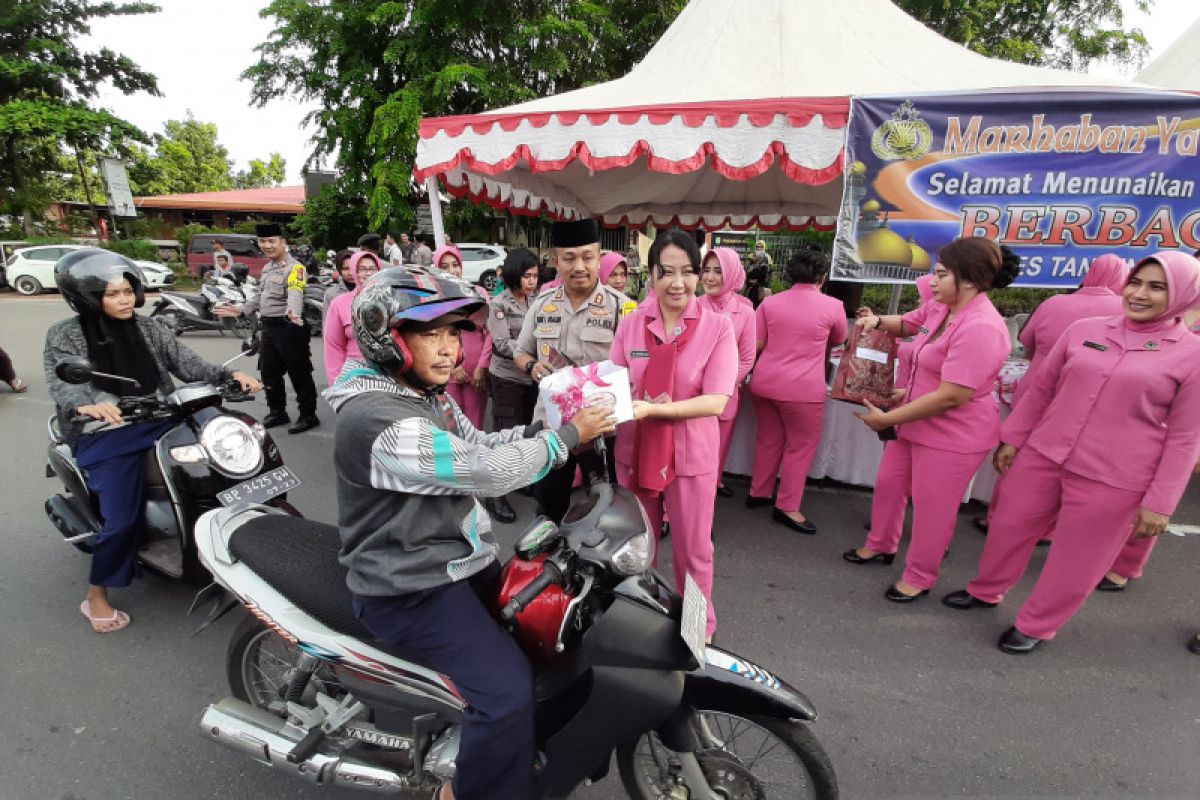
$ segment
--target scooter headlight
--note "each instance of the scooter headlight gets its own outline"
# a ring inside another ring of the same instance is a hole
[[[614,571],[620,574],[628,576],[641,574],[649,568],[653,560],[654,554],[654,541],[651,532],[647,530],[633,537],[618,549],[612,556],[611,565]]]
[[[247,476],[258,471],[263,463],[263,455],[259,440],[250,426],[241,420],[230,416],[219,416],[206,423],[200,433],[200,442],[209,455],[212,463],[220,471],[235,477]]]

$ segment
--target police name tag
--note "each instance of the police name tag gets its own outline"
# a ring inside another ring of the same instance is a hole
[[[685,574],[685,584],[681,620],[681,637],[702,667],[706,662],[706,649],[707,601],[699,587],[690,574]]]

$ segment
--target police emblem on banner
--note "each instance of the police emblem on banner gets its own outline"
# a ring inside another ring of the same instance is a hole
[[[933,133],[929,124],[921,118],[911,101],[906,100],[893,114],[891,119],[881,125],[875,132],[871,141],[872,149],[876,156],[886,161],[905,160],[918,160],[930,152],[933,140]]]

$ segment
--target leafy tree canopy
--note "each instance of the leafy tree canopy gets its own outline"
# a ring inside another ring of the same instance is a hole
[[[248,170],[238,172],[233,179],[235,187],[240,189],[272,187],[281,185],[286,179],[286,160],[278,153],[271,153],[268,160],[256,159],[250,160]]]
[[[74,147],[103,148],[127,153],[130,142],[146,141],[145,133],[109,112],[92,107],[100,86],[107,82],[126,95],[141,91],[158,94],[155,77],[137,67],[130,59],[105,47],[93,52],[78,47],[93,19],[155,12],[158,7],[142,2],[90,2],[86,0],[0,0],[0,212],[22,215],[29,231],[33,213],[43,208],[48,199],[46,187],[37,180],[41,171],[55,168],[60,141]]]
[[[912,16],[946,37],[982,54],[1015,62],[1083,71],[1095,61],[1113,61],[1119,63],[1139,63],[1148,51],[1147,41],[1139,29],[1126,30],[1123,0],[896,0],[897,4]],[[1154,0],[1136,0],[1135,6],[1144,12],[1149,10]]]

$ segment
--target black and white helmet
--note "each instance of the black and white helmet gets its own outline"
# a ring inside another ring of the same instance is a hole
[[[128,280],[136,295],[135,308],[144,305],[144,280],[140,269],[129,259],[115,252],[99,248],[83,248],[70,252],[59,259],[54,268],[57,287],[66,302],[78,313],[102,313],[102,299],[108,285],[124,278]]]
[[[392,267],[378,272],[361,288],[351,307],[351,322],[357,344],[365,360],[388,372],[405,372],[412,366],[411,357],[397,333],[406,324],[428,323],[455,312],[463,317],[455,322],[464,327],[475,327],[465,318],[481,307],[485,302],[471,285],[446,273],[433,272],[421,267]]]

